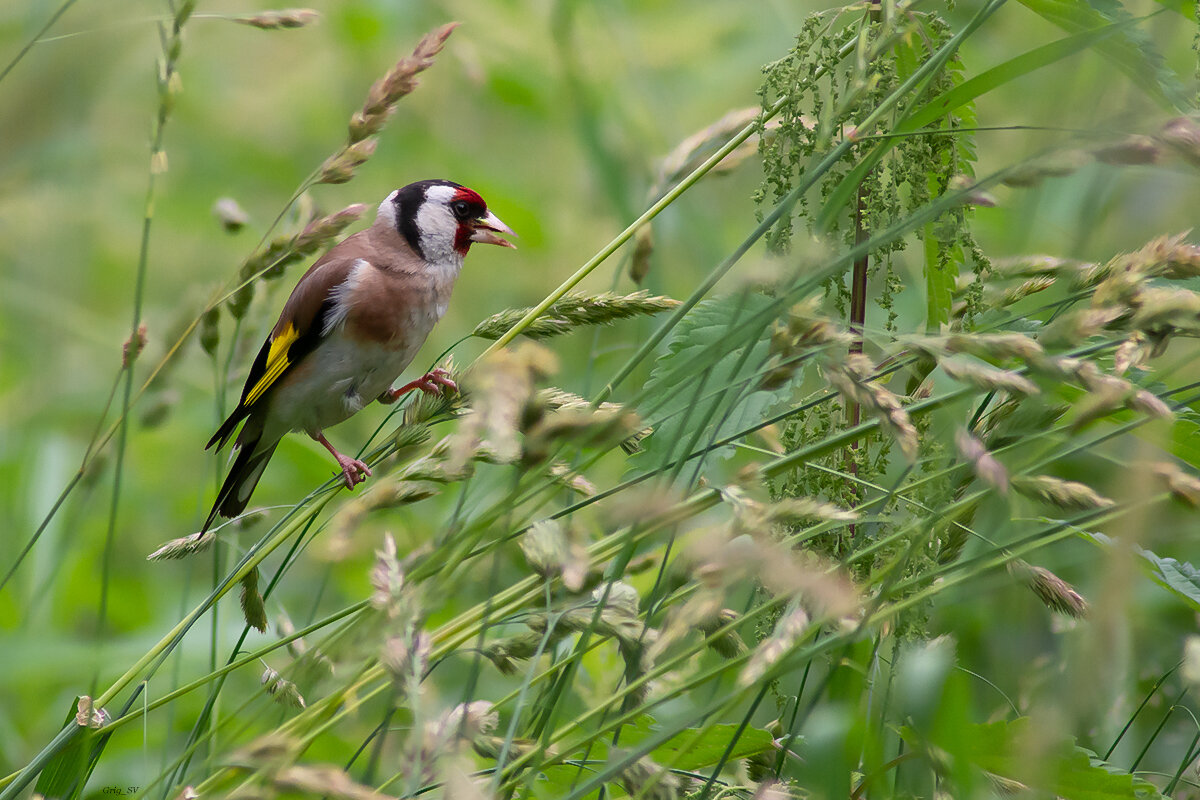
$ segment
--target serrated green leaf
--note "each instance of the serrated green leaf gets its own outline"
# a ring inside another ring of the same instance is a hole
[[[703,301],[677,325],[666,352],[655,364],[645,389],[648,400],[641,411],[655,431],[642,441],[643,451],[634,457],[655,468],[681,455],[694,438],[698,447],[748,426],[788,390],[768,391],[753,389],[754,382],[768,351],[767,322],[771,317],[764,317],[757,329],[745,327],[747,322],[766,313],[773,300],[761,295],[747,293]]]
[[[1048,743],[1045,731],[1031,731],[1033,723],[1028,716],[1013,720],[973,725],[966,730],[966,742],[956,742],[956,752],[975,766],[993,775],[1019,782],[1037,791],[1070,800],[1149,800],[1162,796],[1152,784],[1106,762],[1094,753],[1075,744],[1071,737],[1063,737]],[[910,727],[901,730],[902,737],[916,748],[927,749],[923,740]],[[1033,753],[1037,754],[1036,762],[1030,761]]]
[[[728,751],[726,763],[745,758],[773,749],[775,740],[767,730],[747,727],[743,729],[738,724],[720,724],[707,729],[697,742],[692,740],[697,730],[687,729],[651,752],[650,758],[667,768],[693,771],[717,765]]]
[[[1134,551],[1151,579],[1189,604],[1196,610],[1200,612],[1200,570],[1191,564],[1168,557],[1162,557],[1149,550],[1134,546]],[[1085,533],[1084,537],[1103,546],[1112,547],[1113,543],[1109,537],[1099,533]]]
[[[925,274],[927,289],[927,304],[926,331],[932,334],[938,333],[942,324],[949,322],[953,303],[953,295],[958,274],[958,262],[950,258],[945,265],[940,265],[938,257],[939,243],[936,233],[936,226],[931,222],[925,226],[924,241]]]
[[[1156,99],[1161,105],[1177,110],[1187,109],[1189,102],[1186,92],[1149,37],[1137,28],[1129,28],[1096,44],[1097,49],[1140,88]],[[1111,22],[1125,22],[1131,19],[1120,4],[1104,3],[1099,0],[1090,3],[1083,0],[1018,0],[1023,6],[1071,34],[1100,28]],[[1104,6],[1103,11],[1097,8],[1098,4]]]

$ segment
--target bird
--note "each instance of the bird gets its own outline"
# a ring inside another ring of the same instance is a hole
[[[325,447],[338,463],[345,486],[352,489],[372,474],[366,462],[341,454],[324,436],[324,430],[349,418],[375,399],[387,405],[413,389],[433,394],[458,388],[447,372],[438,368],[398,388],[392,387],[447,310],[450,294],[472,243],[515,247],[500,234],[516,235],[492,212],[478,192],[446,179],[416,181],[390,193],[380,204],[373,225],[344,239],[315,262],[297,283],[250,368],[238,404],[204,447],[222,449],[241,424],[235,443],[237,454],[200,533],[206,533],[219,515],[230,519],[242,513],[279,442],[289,432],[304,432]]]

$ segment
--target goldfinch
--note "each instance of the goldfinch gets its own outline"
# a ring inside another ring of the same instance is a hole
[[[513,234],[475,191],[448,180],[423,180],[394,191],[381,203],[372,226],[345,239],[322,257],[301,277],[250,369],[238,405],[205,446],[220,450],[244,421],[234,447],[240,449],[200,532],[208,531],[218,514],[230,518],[242,513],[280,439],[290,431],[304,432],[328,449],[338,463],[347,488],[352,488],[372,474],[366,463],[339,453],[323,434],[324,429],[348,419],[375,398],[388,404],[414,388],[432,393],[457,388],[443,370],[435,370],[399,388],[391,388],[446,311],[450,295],[471,244],[478,242],[513,247],[500,233]]]

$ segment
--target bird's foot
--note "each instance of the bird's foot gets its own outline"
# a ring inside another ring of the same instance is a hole
[[[372,472],[366,463],[360,460],[344,456],[339,455],[337,459],[342,471],[344,481],[347,488],[352,490],[357,484],[365,481],[367,477],[372,476]]]
[[[345,484],[351,490],[359,483],[365,481],[367,477],[373,476],[368,464],[360,460],[346,456],[337,451],[321,432],[311,434],[313,439],[323,445],[333,456],[340,466]]]
[[[443,394],[443,390],[449,390],[452,394],[459,391],[458,385],[451,379],[448,371],[439,367],[427,373],[420,378],[401,387],[385,391],[379,398],[380,402],[386,404],[391,404],[407,393],[417,389],[434,396]]]

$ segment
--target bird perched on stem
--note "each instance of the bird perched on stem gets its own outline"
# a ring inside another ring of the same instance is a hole
[[[205,447],[223,447],[244,420],[234,446],[240,449],[201,531],[208,531],[218,514],[229,518],[241,514],[281,438],[290,431],[306,432],[336,458],[348,489],[372,475],[367,463],[338,452],[324,436],[324,429],[348,419],[374,399],[390,404],[414,388],[430,393],[458,389],[445,370],[437,369],[399,388],[391,388],[446,311],[451,291],[471,245],[477,242],[513,247],[500,233],[513,233],[473,190],[446,180],[423,180],[394,191],[380,204],[373,226],[344,240],[319,259],[298,282],[250,369],[239,403]]]

